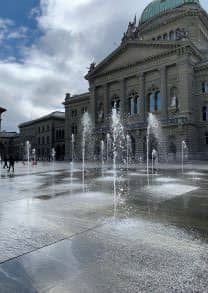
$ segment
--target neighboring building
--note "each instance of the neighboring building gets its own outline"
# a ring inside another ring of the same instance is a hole
[[[180,0],[176,1],[162,0],[155,0],[148,5],[143,12],[138,25],[135,20],[129,23],[127,31],[124,35],[120,46],[98,65],[92,64],[86,78],[89,82],[89,93],[73,97],[67,96],[65,101],[66,115],[66,159],[71,158],[70,145],[71,133],[77,134],[76,141],[80,142],[80,117],[82,113],[81,108],[86,106],[92,119],[94,130],[95,143],[94,148],[95,152],[99,152],[100,139],[105,138],[109,128],[109,117],[114,103],[120,112],[127,130],[132,139],[132,147],[135,158],[141,157],[145,158],[146,154],[147,117],[149,112],[154,113],[161,122],[163,133],[162,147],[159,151],[161,158],[177,158],[181,157],[181,141],[186,141],[189,151],[190,158],[208,158],[208,15],[200,5],[199,0]],[[158,149],[158,143],[152,134],[150,152],[154,147]]]
[[[15,132],[10,132],[2,131],[4,132],[0,132],[0,152],[1,158],[5,158],[3,157],[12,155],[16,160],[20,160],[21,158],[21,146],[19,136],[19,134]]]
[[[81,158],[81,151],[82,153],[81,147],[82,139],[81,141],[82,126],[82,122],[81,124],[83,114],[88,111],[90,110],[90,95],[89,93],[85,93],[80,95],[71,97],[70,94],[66,94],[66,98],[64,103],[65,107],[65,140],[65,152],[66,156],[65,159],[67,159],[71,158],[71,152],[72,146],[71,148],[72,140],[72,133],[75,137],[75,143],[74,147],[76,151],[74,155],[75,155],[76,160],[77,159]]]
[[[6,112],[6,109],[5,109],[1,107],[0,108],[0,133],[1,131],[1,126],[2,118],[1,117],[4,112]]]
[[[0,156],[2,160],[5,156],[13,155],[12,156],[17,160],[19,160],[20,156],[20,148],[19,135],[15,132],[11,132],[1,131],[1,123],[2,119],[1,117],[4,112],[7,110],[1,107],[0,108]]]
[[[20,133],[20,138],[23,150],[23,154],[26,147],[26,142],[29,141],[31,146],[31,150],[35,148],[37,159],[42,160],[50,160],[51,156],[52,148],[55,148],[56,154],[56,160],[64,160],[65,154],[65,113],[57,111],[42,117],[38,119],[26,122],[19,125]]]

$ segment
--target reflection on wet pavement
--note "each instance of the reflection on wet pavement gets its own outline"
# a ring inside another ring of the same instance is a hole
[[[0,292],[54,292],[91,293],[186,292],[207,292],[208,284],[208,174],[206,170],[188,171],[183,174],[170,169],[161,171],[155,176],[151,176],[149,185],[144,170],[135,169],[119,171],[115,183],[111,168],[102,173],[100,169],[93,166],[86,173],[85,184],[83,188],[81,169],[77,163],[74,178],[70,178],[70,166],[66,164],[57,164],[52,171],[48,165],[43,164],[34,170],[28,170],[20,167],[12,177],[2,171],[0,186]],[[117,198],[115,202],[115,189]]]

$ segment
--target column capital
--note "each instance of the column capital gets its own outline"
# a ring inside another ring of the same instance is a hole
[[[118,82],[123,83],[125,82],[126,78],[124,77],[125,78],[121,78],[117,80]]]
[[[136,74],[136,77],[139,78],[144,79],[145,77],[145,73],[144,72],[140,72]]]
[[[162,72],[166,72],[167,68],[167,66],[165,65],[163,65],[159,67],[159,71]]]

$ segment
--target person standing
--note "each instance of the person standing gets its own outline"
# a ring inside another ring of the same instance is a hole
[[[13,157],[14,156],[10,155],[9,160],[9,167],[8,172],[12,171],[11,170],[11,167],[14,174],[14,166],[15,162]]]

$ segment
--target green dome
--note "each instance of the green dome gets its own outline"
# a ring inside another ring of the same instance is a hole
[[[143,23],[156,16],[163,12],[176,8],[184,4],[190,4],[194,3],[199,5],[200,4],[199,0],[155,0],[149,4],[145,9],[142,14],[140,21],[140,23]]]

